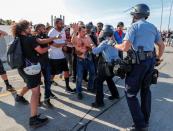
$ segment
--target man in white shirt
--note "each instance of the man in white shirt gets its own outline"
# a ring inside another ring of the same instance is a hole
[[[74,91],[76,90],[72,90],[69,85],[69,71],[67,62],[64,54],[62,50],[63,46],[67,45],[68,43],[66,41],[66,35],[65,33],[63,20],[59,18],[58,17],[55,21],[55,27],[50,30],[48,34],[49,37],[53,37],[57,36],[60,38],[58,39],[53,41],[53,45],[52,43],[49,50],[49,56],[51,68],[52,79],[53,81],[54,76],[62,73],[63,71],[64,73],[64,75],[66,87],[66,91],[72,93],[76,92]]]

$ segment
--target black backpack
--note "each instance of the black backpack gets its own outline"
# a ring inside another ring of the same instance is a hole
[[[12,43],[9,47],[7,53],[7,61],[11,68],[13,69],[17,69],[23,66],[24,64],[22,49],[20,39],[19,37],[16,37]]]

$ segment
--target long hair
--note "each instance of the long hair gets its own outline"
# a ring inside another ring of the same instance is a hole
[[[15,23],[12,25],[11,32],[12,30],[12,35],[15,37],[19,37],[23,31],[24,31],[30,26],[30,22],[29,22],[26,20],[22,20],[17,23]]]

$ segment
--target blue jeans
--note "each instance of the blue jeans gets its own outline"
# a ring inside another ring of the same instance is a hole
[[[156,58],[151,58],[153,59],[148,59],[144,61],[140,62],[142,63],[138,65],[133,65],[133,69],[132,70],[127,76],[125,80],[125,92],[127,101],[134,123],[137,128],[145,128],[149,122],[149,120],[151,109],[151,92],[148,84],[148,87],[144,87],[144,80],[147,74],[148,74],[154,69],[155,59]],[[140,105],[137,95],[140,90],[141,104],[142,105]]]
[[[93,60],[85,59],[77,58],[77,69],[76,67],[77,73],[77,79],[76,88],[78,93],[82,92],[82,87],[83,73],[86,68],[89,72],[89,78],[88,85],[88,89],[93,89],[95,76],[95,69],[94,65]]]
[[[46,63],[41,65],[42,69],[42,71],[41,69],[44,78],[45,88],[45,99],[48,99],[50,97],[51,91],[51,72],[50,65]]]

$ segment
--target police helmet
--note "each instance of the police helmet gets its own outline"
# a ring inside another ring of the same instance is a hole
[[[148,17],[150,14],[150,8],[145,4],[139,4],[135,5],[133,8],[132,6],[132,10],[130,14],[133,16],[141,17],[148,18]]]
[[[106,39],[106,37],[111,37],[114,33],[114,27],[111,25],[106,25],[102,28],[104,29],[100,32],[99,36],[99,40],[100,42]]]
[[[104,37],[111,37],[114,33],[114,27],[111,25],[105,25],[103,28],[102,33]]]
[[[91,22],[87,24],[86,23],[86,28],[91,30],[93,28],[93,24]]]

